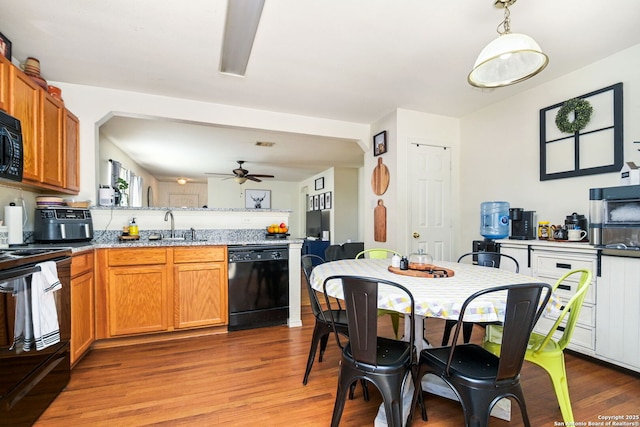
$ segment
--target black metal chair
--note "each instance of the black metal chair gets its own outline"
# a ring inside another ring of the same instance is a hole
[[[452,346],[431,348],[421,351],[411,413],[419,401],[423,420],[427,422],[426,404],[422,399],[421,379],[427,374],[433,374],[439,377],[449,385],[462,405],[466,427],[488,426],[491,409],[500,399],[506,397],[515,399],[519,406],[525,426],[530,427],[523,393],[520,384],[520,375],[530,335],[536,322],[544,310],[552,291],[551,285],[541,283],[529,283],[501,286],[476,292],[465,301],[461,308],[460,318],[456,323]],[[462,326],[465,312],[474,299],[493,293],[506,291],[507,295],[501,356],[498,357],[476,344],[456,344]]]
[[[477,261],[477,265],[482,266],[496,268],[500,268],[502,258],[510,259],[514,264],[515,273],[519,273],[519,263],[515,258],[509,255],[495,252],[477,251],[467,253],[460,256],[457,261],[458,263],[462,262],[465,258],[473,257],[474,261]],[[456,320],[446,320],[441,346],[447,345],[449,341],[451,331],[456,324]],[[465,322],[463,326],[463,340],[466,344],[470,341],[474,323],[470,322]]]
[[[311,308],[315,318],[315,324],[304,377],[303,384],[306,385],[313,365],[318,346],[320,344],[319,362],[321,362],[327,345],[328,339],[334,328],[339,334],[348,335],[347,318],[346,311],[340,306],[334,311],[333,316],[336,319],[332,326],[329,312],[323,308],[318,299],[317,292],[310,286],[310,279],[311,273],[314,267],[325,262],[323,258],[317,255],[308,254],[301,257],[302,268],[306,279],[306,284],[309,295]]]
[[[405,287],[394,282],[373,278],[349,276],[332,276],[325,279],[323,286],[326,302],[330,308],[331,303],[326,291],[327,283],[335,279],[341,280],[348,321],[349,340],[347,344],[342,344],[339,333],[335,333],[338,344],[342,349],[337,391],[331,425],[334,427],[338,426],[344,407],[347,391],[358,379],[370,382],[376,386],[382,395],[387,423],[391,427],[403,426],[402,403],[402,389],[408,374],[413,379],[417,356],[414,344],[415,330],[413,318],[415,305],[413,297]],[[409,342],[378,336],[377,310],[379,286],[391,286],[397,288],[399,294],[406,295],[409,312],[405,313],[411,320]],[[336,323],[333,316],[332,323]],[[337,324],[333,329],[337,331]],[[406,420],[410,425],[410,419]]]

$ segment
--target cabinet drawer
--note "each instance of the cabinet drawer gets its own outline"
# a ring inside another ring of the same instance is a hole
[[[74,277],[89,271],[93,271],[94,257],[93,250],[89,251],[74,254],[72,257],[71,272],[71,276]]]
[[[574,281],[574,276],[562,282],[558,287],[555,292],[556,295],[565,301],[568,301],[576,292],[578,287],[578,283]],[[595,304],[595,297],[596,293],[595,284],[592,282],[587,290],[584,302],[592,304]],[[554,275],[542,274],[537,276],[537,278],[542,281],[550,284],[553,286],[562,275]],[[579,277],[579,274],[574,275]]]
[[[568,256],[561,254],[545,254],[535,253],[533,258],[535,262],[533,266],[537,275],[546,273],[558,278],[572,270],[579,269],[587,269],[591,271],[595,274],[596,270],[596,258],[574,257]]]
[[[587,327],[595,327],[595,319],[596,313],[595,306],[587,303],[584,303],[581,309],[580,313],[578,317],[577,323]],[[543,317],[552,321],[555,322],[558,317],[558,314],[549,314],[545,312],[543,315]],[[563,304],[565,304],[568,300],[564,298],[561,298]],[[562,325],[566,324],[566,316],[564,321]]]
[[[226,262],[226,246],[217,246],[215,247],[174,247],[173,258],[174,263],[189,263],[212,262]]]
[[[166,264],[167,260],[167,249],[163,248],[128,248],[124,249],[108,249],[108,265],[111,266],[147,265],[160,264]]]
[[[590,350],[588,353],[592,353],[595,349],[595,328],[584,326],[578,323],[577,323],[574,329],[573,334],[569,343],[569,347],[575,347],[575,351],[580,351],[580,347]],[[538,322],[534,330],[540,334],[546,335],[556,320],[542,316]],[[553,336],[556,341],[562,337],[562,331],[556,331]]]

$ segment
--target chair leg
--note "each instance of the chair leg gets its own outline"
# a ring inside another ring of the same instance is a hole
[[[342,415],[348,390],[349,390],[352,384],[357,384],[357,381],[351,381],[351,378],[345,378],[344,373],[341,368],[338,378],[338,383],[331,424],[332,427],[338,427],[340,422],[341,416]]]
[[[403,409],[402,392],[402,386],[404,379],[397,376],[387,378],[387,381],[380,381],[377,385],[383,398],[384,405],[387,424],[390,427],[402,427],[403,425],[402,413]],[[399,399],[395,399],[394,396],[399,396]]]
[[[313,365],[319,341],[324,337],[328,337],[329,332],[325,326],[317,322],[316,323],[314,329],[306,367],[305,374],[303,380],[303,385],[307,385],[309,375]]]
[[[474,324],[470,322],[463,322],[463,335],[464,343],[468,343],[470,342]]]
[[[443,336],[442,343],[441,345],[444,346],[448,345],[449,339],[450,339],[450,335],[453,328],[456,324],[456,320],[446,320]]]
[[[420,404],[421,414],[423,421],[428,421],[424,399],[424,396],[422,388],[422,378],[426,372],[420,370],[416,367],[414,367],[414,392],[411,405],[409,414],[408,419],[412,419],[416,404]]]
[[[448,345],[452,329],[456,326],[457,321],[453,320],[446,320],[443,336],[442,344],[440,345],[444,346]],[[469,343],[470,341],[473,329],[473,323],[469,322],[463,322],[463,335],[464,343]]]
[[[390,313],[390,314],[392,325],[396,340],[400,340],[399,333],[399,324],[400,314],[398,313]]]
[[[546,358],[544,365],[538,365],[545,369],[551,379],[565,425],[572,425],[574,421],[569,393],[565,364],[564,359],[564,354],[560,357],[551,359],[552,358]]]
[[[323,335],[320,339],[320,351],[318,361],[322,363],[324,353],[326,349],[330,333],[325,335]]]

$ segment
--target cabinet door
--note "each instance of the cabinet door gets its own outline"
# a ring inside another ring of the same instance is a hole
[[[15,67],[10,67],[10,78],[9,82],[10,102],[9,113],[21,121],[24,152],[24,161],[23,180],[38,183],[40,182],[42,173],[42,158],[41,145],[39,142],[39,92],[41,89],[35,82]]]
[[[78,192],[80,188],[80,173],[79,166],[80,162],[79,139],[79,119],[69,111],[65,109],[64,114],[63,138],[65,153],[64,169],[65,174],[64,187],[74,192]]]
[[[94,281],[93,270],[71,279],[71,364],[73,365],[89,348],[95,339],[95,323],[94,300]]]
[[[40,132],[41,136],[42,152],[42,182],[56,187],[63,188],[64,184],[64,157],[62,132],[63,126],[64,107],[60,101],[50,96],[43,91],[40,91],[41,121],[41,128]]]
[[[518,263],[519,269],[519,273],[526,275],[531,275],[531,269],[529,265],[529,250],[527,246],[517,247],[512,247],[507,245],[501,244],[499,248],[499,252],[503,254],[508,255],[516,259]],[[504,267],[501,263],[501,268],[510,269],[514,268],[513,262],[510,262],[510,260],[504,260]]]
[[[167,288],[168,284],[165,265],[152,265],[148,266],[120,268],[110,268],[108,276],[108,320],[110,336],[126,335],[162,331],[168,330]]]
[[[596,346],[596,354],[608,360],[636,371],[640,371],[640,310],[640,287],[637,280],[640,276],[640,259],[608,256],[602,256],[601,265],[602,269],[597,288],[597,301],[596,324],[597,335]]]
[[[227,284],[226,263],[192,263],[190,264],[178,264],[174,266],[175,306],[175,328],[187,328],[203,326],[222,325],[227,323]]]
[[[5,56],[0,55],[0,110],[8,111],[9,105],[8,92],[9,78],[9,74],[8,76],[10,65],[9,60],[4,57]]]

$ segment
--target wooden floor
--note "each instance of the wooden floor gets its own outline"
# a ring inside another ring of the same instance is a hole
[[[323,363],[315,362],[308,385],[303,386],[302,381],[313,324],[313,319],[308,306],[303,306],[303,328],[281,326],[140,346],[93,350],[74,368],[69,385],[41,417],[35,426],[131,426],[154,425],[181,426],[329,426],[334,402],[339,355],[335,341],[330,341]],[[638,378],[567,354],[566,359],[575,421],[587,423],[599,421],[601,416],[640,414],[640,382]],[[523,385],[532,426],[559,426],[562,420],[549,379],[541,368],[526,362],[522,373]],[[462,412],[459,403],[428,394],[426,398],[429,421],[424,423],[417,412],[414,418],[413,426],[463,426]],[[371,400],[365,403],[359,386],[355,399],[347,402],[341,426],[372,426],[381,400],[374,387],[370,387]],[[427,323],[427,337],[434,343],[440,340],[443,321],[430,318]],[[519,411],[514,409],[512,422],[491,418],[491,427],[522,425]]]

